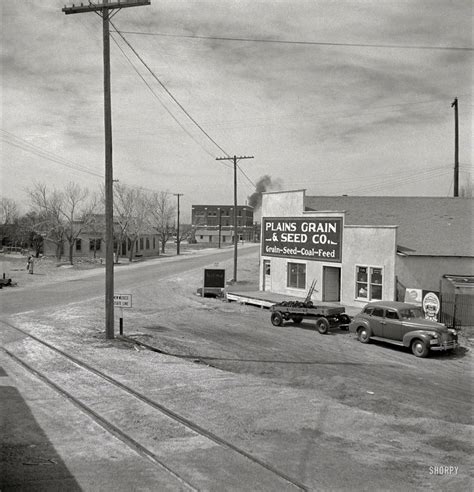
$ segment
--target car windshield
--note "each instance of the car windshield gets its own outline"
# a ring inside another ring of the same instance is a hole
[[[425,317],[422,309],[417,307],[413,307],[415,308],[400,309],[399,314],[401,319],[419,318],[423,318]]]

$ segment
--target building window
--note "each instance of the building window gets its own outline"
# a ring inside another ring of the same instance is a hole
[[[150,248],[150,242],[148,236],[146,239],[146,249],[149,250]]]
[[[376,267],[360,266],[356,266],[356,297],[359,298],[369,300],[382,300],[382,287],[383,273],[382,268]]]
[[[153,237],[153,248],[155,251],[156,247],[156,239],[157,238]]]
[[[288,263],[288,271],[287,286],[300,289],[306,289],[306,264],[298,263]]]
[[[82,247],[81,238],[77,238],[75,243],[75,247],[76,251],[80,252],[82,249]]]
[[[99,238],[97,239],[91,239],[89,240],[90,246],[90,251],[99,251],[101,248],[101,239]]]
[[[144,243],[143,238],[140,238],[140,250],[143,250],[144,248]]]

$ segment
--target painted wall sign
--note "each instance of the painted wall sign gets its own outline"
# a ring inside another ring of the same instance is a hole
[[[342,217],[323,218],[319,217],[293,218],[283,217],[285,218],[263,218],[262,255],[303,259],[307,260],[341,262],[342,242],[342,232],[343,226]]]

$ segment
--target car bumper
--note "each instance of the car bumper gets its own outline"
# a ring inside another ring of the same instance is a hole
[[[457,341],[447,341],[437,345],[431,345],[430,348],[432,350],[437,350],[441,351],[450,350],[457,348],[459,345]]]

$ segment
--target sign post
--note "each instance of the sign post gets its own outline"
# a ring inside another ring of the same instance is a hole
[[[132,308],[132,294],[114,294],[114,306],[119,307],[121,311],[120,312],[119,327],[119,331],[120,335],[123,335],[123,308]]]

